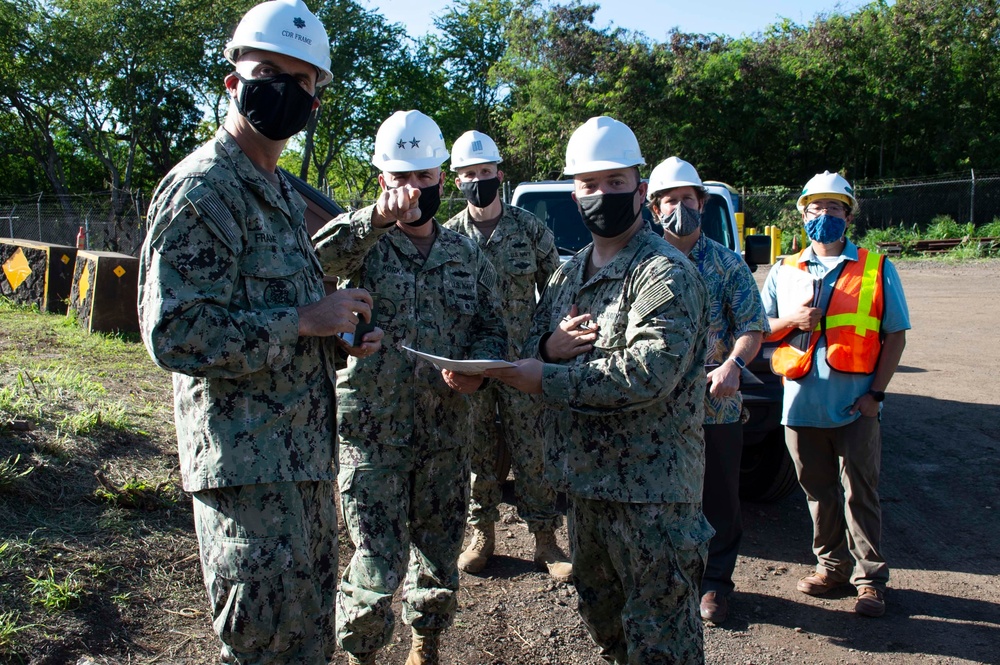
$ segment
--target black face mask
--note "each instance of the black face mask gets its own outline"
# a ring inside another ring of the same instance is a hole
[[[418,188],[421,193],[418,199],[418,206],[421,212],[420,218],[416,221],[407,223],[409,226],[416,227],[422,226],[432,219],[440,207],[441,200],[440,195],[440,184],[436,183],[428,187]]]
[[[269,139],[277,141],[288,139],[303,129],[306,125],[311,114],[315,97],[302,88],[296,79],[289,74],[285,73],[273,77],[258,79],[245,79],[237,72],[236,75],[243,85],[237,99],[237,107],[239,111],[257,131]]]
[[[606,238],[611,238],[622,234],[634,223],[638,214],[634,205],[634,196],[638,189],[638,184],[635,189],[627,193],[608,193],[577,197],[585,226],[595,235]]]
[[[501,184],[498,176],[490,179],[471,181],[464,181],[460,182],[459,186],[468,202],[475,207],[484,208],[490,205],[495,200]]]

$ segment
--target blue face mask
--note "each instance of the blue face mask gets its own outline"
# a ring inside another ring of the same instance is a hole
[[[824,214],[806,221],[805,228],[808,237],[814,241],[823,244],[829,244],[837,242],[844,237],[844,233],[846,229],[846,220],[841,218],[826,214]]]

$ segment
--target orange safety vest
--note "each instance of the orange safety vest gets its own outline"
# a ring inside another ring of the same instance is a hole
[[[874,372],[881,349],[881,323],[884,310],[883,287],[883,274],[884,256],[858,247],[858,261],[844,261],[826,311],[810,337],[807,348],[803,350],[788,343],[786,330],[785,339],[774,352],[770,362],[774,372],[789,379],[799,379],[811,371],[813,354],[820,336],[825,334],[827,345],[827,363],[831,368],[845,373],[870,374]],[[805,264],[799,264],[800,252],[784,259],[783,264],[806,270]]]

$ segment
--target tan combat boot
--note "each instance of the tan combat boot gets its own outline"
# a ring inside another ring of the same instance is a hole
[[[495,547],[495,533],[494,524],[477,525],[473,527],[473,537],[466,550],[462,552],[458,560],[458,568],[464,572],[476,574],[481,572],[487,564],[489,557],[493,555]]]
[[[541,570],[546,571],[556,580],[562,582],[570,582],[572,575],[572,566],[567,557],[558,546],[553,531],[540,531],[535,533],[535,547],[534,562]]]
[[[411,650],[404,665],[439,665],[439,631],[431,631],[419,632],[415,628],[412,632]]]

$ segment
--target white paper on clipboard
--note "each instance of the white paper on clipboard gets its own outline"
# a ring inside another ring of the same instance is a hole
[[[820,289],[820,278],[814,276],[807,272],[794,267],[782,264],[778,268],[779,272],[776,276],[776,297],[779,316],[786,314],[803,305],[814,307],[818,305]]]
[[[401,348],[413,354],[430,362],[439,369],[447,369],[458,374],[469,375],[481,374],[484,370],[508,367],[515,367],[515,364],[502,360],[488,359],[456,360],[418,351],[402,344]]]

